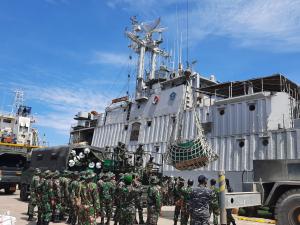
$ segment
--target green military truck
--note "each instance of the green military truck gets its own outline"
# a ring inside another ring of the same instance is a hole
[[[11,149],[10,147],[4,146],[0,146],[0,189],[4,189],[5,190],[5,194],[13,194],[16,190],[17,185],[20,183],[20,177],[23,169],[26,167],[27,163],[27,153],[23,151],[20,149]]]
[[[232,208],[251,207],[253,213],[253,207],[258,206],[265,206],[269,208],[277,222],[277,225],[300,225],[300,159],[282,159],[278,160],[253,160],[253,182],[243,182],[243,192],[226,193],[225,204],[225,208]]]

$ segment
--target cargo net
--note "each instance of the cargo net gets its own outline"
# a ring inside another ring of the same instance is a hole
[[[194,112],[195,121],[196,121],[197,134],[197,138],[193,140],[185,142],[180,142],[180,140],[176,140],[172,143],[170,142],[168,146],[168,151],[166,157],[166,159],[170,165],[174,166],[177,170],[190,170],[199,168],[207,166],[209,163],[214,161],[218,159],[218,155],[213,151],[207,140],[205,136],[200,122],[198,116],[196,116],[196,112]]]

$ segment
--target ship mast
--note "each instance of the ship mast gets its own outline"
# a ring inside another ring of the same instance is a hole
[[[132,42],[129,47],[133,49],[135,53],[139,55],[137,70],[136,99],[137,100],[147,97],[144,94],[144,90],[146,90],[145,80],[146,80],[144,73],[145,63],[145,55],[148,51],[151,55],[150,59],[151,69],[148,79],[150,81],[155,79],[156,61],[158,55],[164,57],[169,57],[169,54],[163,50],[159,48],[160,44],[163,42],[161,34],[166,29],[159,27],[160,22],[160,18],[151,23],[139,23],[135,17],[131,17],[132,26],[132,30],[125,32],[127,36]],[[153,35],[155,33],[159,34],[157,40],[154,40]]]

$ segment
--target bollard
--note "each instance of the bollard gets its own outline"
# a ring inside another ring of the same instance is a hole
[[[220,224],[222,225],[226,225],[227,223],[227,217],[225,205],[225,195],[226,189],[225,176],[225,172],[223,171],[219,171],[219,190],[220,208]]]

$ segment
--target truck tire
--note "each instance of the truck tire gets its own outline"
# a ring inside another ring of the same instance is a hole
[[[23,201],[27,201],[28,199],[27,191],[27,187],[26,184],[21,184],[20,191],[20,200]]]
[[[281,195],[276,204],[275,211],[275,217],[277,221],[277,225],[299,225],[300,223],[300,189],[293,189],[288,191]]]

